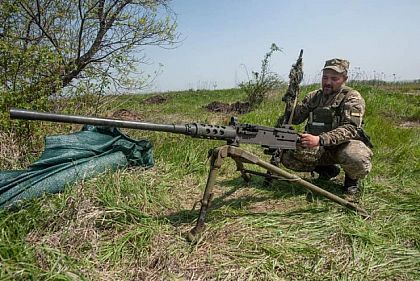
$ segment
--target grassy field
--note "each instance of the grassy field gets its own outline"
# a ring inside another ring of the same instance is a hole
[[[208,172],[207,151],[224,143],[220,141],[197,140],[174,134],[125,130],[133,138],[148,138],[153,142],[156,165],[151,169],[132,168],[102,175],[68,187],[64,193],[45,196],[25,204],[25,208],[13,211],[0,211],[0,280],[364,280],[420,280],[420,167],[420,89],[419,85],[384,87],[355,84],[367,102],[366,129],[375,144],[372,173],[363,181],[363,191],[358,203],[372,215],[368,220],[320,196],[311,196],[303,187],[279,181],[268,187],[256,176],[246,185],[231,160],[226,160],[217,180],[213,205],[207,219],[207,227],[202,236],[192,244],[186,240],[186,234],[193,227],[198,214],[198,207],[193,209],[194,203],[201,199]],[[231,116],[207,112],[203,106],[213,101],[232,102],[245,99],[245,94],[237,90],[219,90],[215,91],[196,91],[168,94],[168,99],[163,104],[148,104],[144,102],[148,95],[122,97],[103,110],[104,116],[123,108],[137,113],[145,121],[164,123],[204,122],[225,125]],[[238,117],[239,121],[272,126],[284,108],[279,94],[274,94],[255,111]],[[340,196],[340,187],[344,174],[331,182],[313,180],[310,174],[303,172],[302,177]],[[247,150],[269,160],[258,146],[242,146]],[[58,127],[47,123],[51,131],[56,133]],[[314,87],[303,88],[304,94]]]

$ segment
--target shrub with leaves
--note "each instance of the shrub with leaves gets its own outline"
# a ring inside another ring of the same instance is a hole
[[[260,72],[252,72],[252,77],[249,81],[240,83],[239,86],[247,95],[247,100],[250,104],[253,109],[260,105],[268,93],[281,87],[284,83],[280,77],[275,73],[270,70],[269,65],[269,61],[273,53],[282,50],[274,43],[271,44],[270,51],[266,53],[262,61],[261,70]]]

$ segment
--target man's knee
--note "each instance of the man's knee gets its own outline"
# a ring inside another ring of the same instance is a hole
[[[343,149],[338,152],[338,157],[339,163],[343,169],[351,178],[355,179],[359,179],[364,177],[371,171],[372,165],[371,161],[373,154],[372,152],[362,141],[352,140],[343,147]]]

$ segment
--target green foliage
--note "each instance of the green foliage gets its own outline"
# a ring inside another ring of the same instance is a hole
[[[281,50],[276,44],[272,43],[270,51],[266,53],[262,61],[261,68],[260,72],[252,72],[253,77],[249,81],[240,83],[239,86],[247,95],[247,100],[250,104],[253,109],[254,109],[260,105],[266,97],[267,93],[271,91],[275,90],[282,86],[284,82],[281,79],[276,73],[270,71],[269,66],[269,61],[273,53]]]
[[[44,71],[44,77],[50,84],[52,75],[58,75],[61,85],[57,88],[50,86],[50,95],[54,94],[63,87],[77,84],[79,89],[89,90],[89,92],[104,91],[109,88],[113,90],[123,87],[136,87],[144,85],[144,79],[133,79],[132,75],[136,69],[136,63],[145,62],[144,58],[137,59],[132,55],[140,47],[147,45],[170,45],[174,43],[177,37],[175,20],[166,0],[158,1],[135,2],[126,0],[116,1],[81,1],[77,2],[59,1],[14,1],[6,0],[1,3],[0,7],[1,31],[2,39],[15,43],[15,47],[18,52],[32,52],[34,47],[40,47],[46,50],[58,59],[58,67],[51,64],[49,71]],[[77,88],[68,88],[66,94],[73,91],[77,92]]]
[[[29,124],[19,121],[10,121],[8,112],[11,107],[30,108],[38,110],[49,110],[51,102],[48,98],[52,90],[60,87],[60,80],[57,72],[59,59],[51,50],[41,45],[33,45],[23,44],[13,38],[20,36],[12,30],[7,27],[12,24],[13,18],[4,18],[4,9],[1,15],[3,20],[1,29],[9,35],[0,39],[0,126],[3,132],[9,132],[17,137],[20,146],[25,150],[31,150],[38,146],[42,137],[40,127],[36,124]],[[3,2],[1,7],[5,6],[8,4]],[[10,7],[16,7],[9,3]]]

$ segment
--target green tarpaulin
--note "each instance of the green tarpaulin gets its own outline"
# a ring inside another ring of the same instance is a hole
[[[87,125],[79,132],[67,135],[49,136],[45,138],[45,149],[39,160],[32,164],[27,170],[13,171],[0,171],[0,208],[12,206],[21,200],[39,197],[44,193],[54,193],[62,191],[67,184],[91,177],[108,170],[113,170],[130,166],[140,166],[148,168],[153,166],[152,144],[147,140],[133,140],[123,134],[116,128],[101,128]]]

